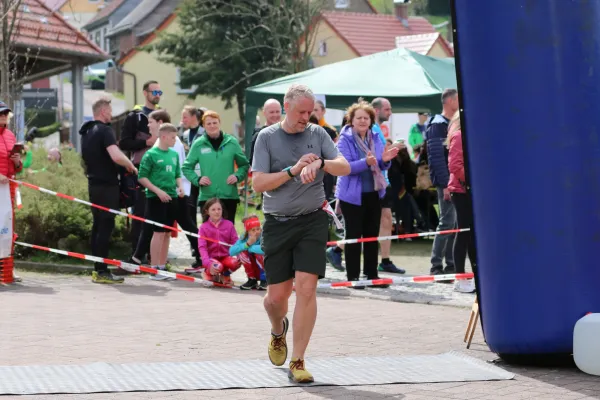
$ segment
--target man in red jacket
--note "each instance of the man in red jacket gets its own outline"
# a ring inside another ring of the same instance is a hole
[[[9,119],[9,115],[12,111],[4,102],[0,100],[0,185],[10,185],[10,194],[13,213],[13,233],[14,231],[14,208],[17,186],[14,182],[10,182],[9,178],[14,179],[16,174],[22,170],[23,166],[20,156],[20,152],[13,152],[13,148],[16,144],[16,140],[15,136],[7,127]],[[2,260],[3,263],[12,265],[12,256],[7,259]],[[13,275],[13,281],[20,281],[20,278]],[[14,238],[11,250],[12,255],[14,248]]]

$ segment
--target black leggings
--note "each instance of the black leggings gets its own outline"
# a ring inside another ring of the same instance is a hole
[[[355,239],[379,236],[380,223],[381,217],[381,201],[377,192],[370,192],[368,193],[362,193],[361,203],[360,207],[340,200],[340,204],[345,223],[346,233],[346,239]],[[360,276],[361,246],[364,251],[364,264],[363,271],[368,279],[374,279],[378,277],[377,267],[378,259],[378,242],[375,241],[371,242],[352,244],[347,244],[344,248],[347,274],[348,280],[357,280]]]
[[[476,250],[474,240],[474,235],[472,231],[458,232],[454,242],[453,252],[454,262],[456,273],[465,273],[465,264],[467,253],[472,266],[473,272],[476,273],[477,264],[476,263]],[[468,228],[472,229],[473,221],[471,200],[469,195],[465,193],[451,193],[451,199],[456,211],[458,229],[464,229]]]

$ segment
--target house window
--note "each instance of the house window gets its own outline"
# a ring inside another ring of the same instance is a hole
[[[327,42],[325,41],[320,41],[319,44],[318,51],[318,55],[321,56],[326,56],[327,54]]]
[[[102,36],[103,38],[102,49],[106,52],[110,51],[109,50],[109,40],[107,37],[108,28],[106,27],[104,27],[102,32],[103,32]]]
[[[182,88],[179,86],[180,76],[180,68],[176,68],[176,90],[177,94],[191,94],[196,90],[197,86],[195,85],[190,88]]]
[[[98,30],[95,34],[95,38],[94,40],[97,46],[101,46],[101,32],[99,31]]]
[[[337,8],[344,9],[349,7],[350,5],[350,0],[336,0],[335,3],[335,8]]]

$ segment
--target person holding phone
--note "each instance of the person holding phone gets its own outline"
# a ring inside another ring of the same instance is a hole
[[[11,210],[13,215],[13,233],[14,231],[14,210],[17,186],[18,185],[8,179],[14,179],[16,174],[20,172],[23,168],[21,157],[21,152],[23,149],[23,145],[17,143],[15,135],[8,128],[9,119],[12,112],[6,103],[0,100],[0,185],[10,185]],[[19,277],[13,275],[13,280],[17,282],[21,280]],[[11,245],[11,254],[13,253],[14,247],[14,239]]]

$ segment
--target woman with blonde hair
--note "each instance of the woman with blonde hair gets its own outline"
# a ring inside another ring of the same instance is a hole
[[[385,194],[387,184],[382,171],[389,169],[391,165],[391,161],[398,153],[399,148],[392,146],[386,149],[378,134],[373,132],[372,128],[375,121],[375,111],[369,103],[362,101],[352,105],[347,112],[347,118],[348,124],[342,129],[338,143],[339,150],[349,163],[351,168],[350,175],[339,177],[336,190],[336,196],[339,200],[346,227],[346,239],[356,239],[364,237],[375,237],[379,235],[381,212],[381,200]],[[378,242],[369,242],[362,244],[346,244],[345,253],[347,277],[349,281],[356,281],[360,278],[361,245],[364,249],[364,265],[363,270],[368,279],[378,279]]]
[[[464,161],[460,115],[458,110],[449,124],[447,142],[449,150],[448,164],[450,176],[448,186],[452,202],[455,207],[458,229],[472,229],[473,213],[470,195],[467,193],[467,189],[464,165]],[[453,255],[456,273],[459,274],[465,272],[465,264],[467,253],[472,266],[473,272],[476,273],[476,254],[474,240],[474,234],[470,231],[456,233],[453,250]],[[455,290],[460,292],[471,293],[475,291],[474,280],[457,280],[455,283]]]

